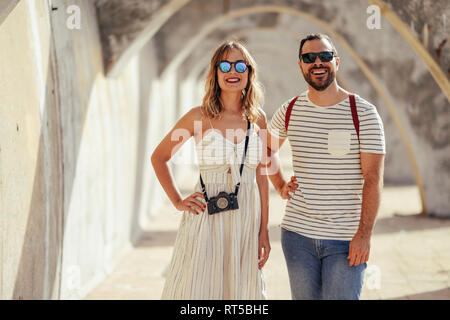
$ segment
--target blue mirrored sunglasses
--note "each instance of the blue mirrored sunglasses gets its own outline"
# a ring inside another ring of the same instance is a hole
[[[230,62],[225,60],[219,63],[219,67],[222,72],[225,73],[229,72],[231,69],[231,68],[233,64],[236,71],[236,72],[240,73],[244,73],[247,69],[247,65],[243,60],[239,60],[234,62]]]

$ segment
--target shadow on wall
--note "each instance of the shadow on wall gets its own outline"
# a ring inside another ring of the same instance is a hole
[[[60,127],[59,105],[55,85],[55,72],[53,63],[54,53],[54,46],[53,41],[49,41],[50,45],[50,53],[46,83],[46,94],[44,102],[44,111],[41,121],[39,144],[30,207],[23,242],[12,299],[54,299],[60,297],[60,276],[63,234],[63,214],[64,210],[63,191],[63,174],[62,161],[63,157]]]
[[[0,3],[0,26],[9,14],[15,7],[19,2],[19,0],[2,0]]]
[[[50,41],[48,69],[45,84],[46,89],[41,124],[38,152],[29,213],[17,270],[12,299],[59,299],[64,294],[63,251],[65,225],[71,199],[64,199],[65,195],[72,196],[80,147],[81,138],[88,110],[88,104],[84,104],[83,98],[91,96],[94,81],[96,74],[89,74],[88,78],[84,76],[83,88],[80,88],[80,94],[75,94],[75,83],[79,77],[73,55],[66,53],[77,50],[73,47],[62,47],[65,43],[59,43],[60,47],[55,46],[55,41],[59,39],[54,30],[64,20],[64,15],[58,15],[58,11],[50,11]],[[71,145],[64,153],[63,127]],[[70,119],[64,123],[64,119]]]
[[[22,221],[26,222],[23,238],[17,241],[23,248],[14,248],[16,261],[10,269],[14,277],[5,278],[8,298],[19,299],[60,299],[73,298],[78,284],[71,280],[80,281],[81,290],[88,289],[110,266],[111,260],[117,258],[126,240],[134,244],[141,235],[140,217],[148,208],[148,176],[142,173],[152,168],[147,154],[149,122],[149,98],[153,75],[149,72],[152,61],[143,50],[139,62],[143,72],[139,72],[139,103],[136,148],[128,148],[136,151],[136,172],[129,170],[123,176],[119,176],[123,170],[118,170],[120,159],[112,164],[112,168],[104,169],[100,160],[88,162],[89,169],[84,164],[91,155],[85,155],[86,148],[81,145],[91,99],[97,77],[103,77],[103,64],[93,59],[101,56],[100,40],[97,41],[96,21],[93,17],[93,5],[85,5],[82,11],[89,14],[84,28],[87,41],[58,26],[64,25],[66,16],[64,10],[49,10],[50,29],[49,56],[47,79],[43,79],[42,87],[46,88],[40,125],[40,134],[35,166],[34,179],[30,176],[30,208],[28,214],[24,213]],[[78,170],[80,165],[82,170],[103,170],[99,177],[107,176],[115,187],[112,193],[92,195],[82,187],[89,183]],[[121,102],[134,104],[133,100],[109,90],[94,103],[110,102],[113,107],[105,106],[97,112],[107,111],[117,112]],[[115,123],[106,124],[103,118],[91,125],[95,128],[100,124],[101,134],[108,135],[110,128],[137,131],[126,126],[127,122],[120,122],[121,127],[114,127]],[[121,196],[121,181],[134,181],[124,197],[130,195],[130,203],[118,208],[116,199]],[[120,144],[111,143],[107,146],[124,155],[125,160],[135,155],[126,155]],[[87,137],[90,148],[96,148],[103,137]],[[80,203],[80,199],[100,203],[101,212],[92,212],[99,207]],[[12,221],[6,224],[9,234],[13,234],[17,223]],[[80,275],[72,275],[71,263],[79,267]],[[73,206],[84,209],[79,215],[73,210]],[[84,257],[81,249],[91,244]],[[111,90],[117,85],[113,82],[105,87]],[[81,69],[79,65],[92,67],[87,71]],[[108,98],[119,99],[116,106],[116,101],[108,101]],[[78,47],[86,43],[89,49]],[[82,221],[82,226],[72,223]],[[122,237],[125,231],[131,234]],[[75,178],[80,175],[82,182]]]

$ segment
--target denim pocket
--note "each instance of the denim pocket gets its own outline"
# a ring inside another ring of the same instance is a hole
[[[344,240],[325,240],[324,243],[324,253],[325,255],[336,254],[348,254],[349,252],[350,241]]]

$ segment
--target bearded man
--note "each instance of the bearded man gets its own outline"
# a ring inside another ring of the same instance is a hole
[[[359,299],[363,283],[363,278],[369,257],[371,236],[379,206],[382,187],[385,146],[383,125],[375,106],[356,94],[348,92],[338,85],[336,77],[340,62],[337,51],[330,38],[323,34],[310,34],[300,42],[298,65],[308,85],[308,90],[285,102],[274,114],[269,124],[268,151],[271,157],[271,168],[278,168],[269,174],[270,180],[283,199],[288,199],[281,227],[281,242],[288,270],[292,299]],[[290,143],[293,157],[292,162],[294,176],[286,182],[279,168],[278,150],[287,138]]]

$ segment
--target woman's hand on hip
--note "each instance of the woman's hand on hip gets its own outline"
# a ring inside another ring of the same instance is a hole
[[[195,192],[183,200],[182,200],[176,204],[175,205],[176,209],[180,211],[188,211],[193,214],[197,214],[197,216],[200,212],[204,212],[206,207],[206,201],[204,200],[204,196],[203,194],[199,192]],[[197,198],[200,198],[204,201],[202,201]]]

